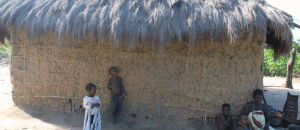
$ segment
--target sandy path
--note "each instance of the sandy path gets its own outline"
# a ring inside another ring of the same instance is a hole
[[[272,87],[282,87],[285,83],[286,78],[284,77],[265,77],[263,78],[264,86],[269,87],[269,86]],[[292,90],[300,90],[300,78],[293,78],[293,87],[294,89]]]

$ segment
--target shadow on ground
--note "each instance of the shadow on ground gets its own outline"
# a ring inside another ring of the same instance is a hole
[[[119,118],[118,123],[112,123],[112,121],[106,117],[105,118],[102,114],[102,130],[200,130],[198,129],[205,130],[216,130],[216,127],[215,127],[208,125],[202,125],[201,121],[196,119],[194,119],[183,121],[177,121],[173,118],[172,117],[168,118],[154,119],[149,118],[147,119],[136,118],[130,115],[128,116],[123,116]],[[61,129],[67,129],[78,130],[82,129],[84,116],[84,112],[64,112],[49,110],[44,109],[44,110],[39,109],[29,106],[19,106],[19,108],[32,117],[35,118],[42,120],[44,122],[52,124],[57,126]]]

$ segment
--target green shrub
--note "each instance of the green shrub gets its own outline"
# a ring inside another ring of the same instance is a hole
[[[9,42],[6,38],[5,41],[5,45],[0,45],[0,53],[3,54],[7,53],[8,57],[7,57],[10,61],[11,59],[11,47]],[[1,54],[1,58],[4,58],[2,56]]]
[[[11,52],[11,48],[10,44],[8,40],[5,40],[5,45],[0,45],[0,50],[1,54],[3,52]]]
[[[288,61],[290,57],[290,55],[280,57],[276,60],[272,57],[274,56],[274,52],[272,49],[266,48],[264,50],[264,59],[262,64],[263,68],[264,75],[267,76],[286,76],[287,64]],[[300,72],[300,56],[299,51],[300,53],[300,47],[298,43],[294,42],[293,45],[293,46],[296,50],[296,59],[293,71]]]

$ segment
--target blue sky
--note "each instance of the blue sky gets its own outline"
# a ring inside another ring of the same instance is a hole
[[[300,24],[300,10],[299,5],[300,1],[298,0],[264,0],[271,5],[288,13],[292,15],[294,19],[294,22],[298,24],[299,26]],[[300,39],[300,29],[295,28],[295,29],[292,30],[294,39],[292,40],[297,41],[295,40]]]

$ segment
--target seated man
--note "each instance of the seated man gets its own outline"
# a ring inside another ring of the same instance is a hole
[[[285,117],[279,112],[278,111],[274,112],[272,111],[276,116],[281,118],[289,122],[290,123],[292,124],[290,126],[289,124],[288,130],[300,130],[300,120],[296,120],[290,119],[286,117]]]
[[[235,125],[233,118],[232,120],[232,116],[230,114],[230,104],[223,104],[222,107],[222,112],[219,116],[217,120],[217,124],[218,130],[229,130],[233,129],[234,123]]]
[[[248,117],[251,129],[258,130],[275,130],[275,129],[269,126],[269,114],[268,109],[266,105],[261,103],[261,102],[263,98],[263,91],[259,89],[255,89],[253,92],[253,97],[254,101],[247,103],[245,107],[244,108],[244,113],[249,115],[248,116]]]

